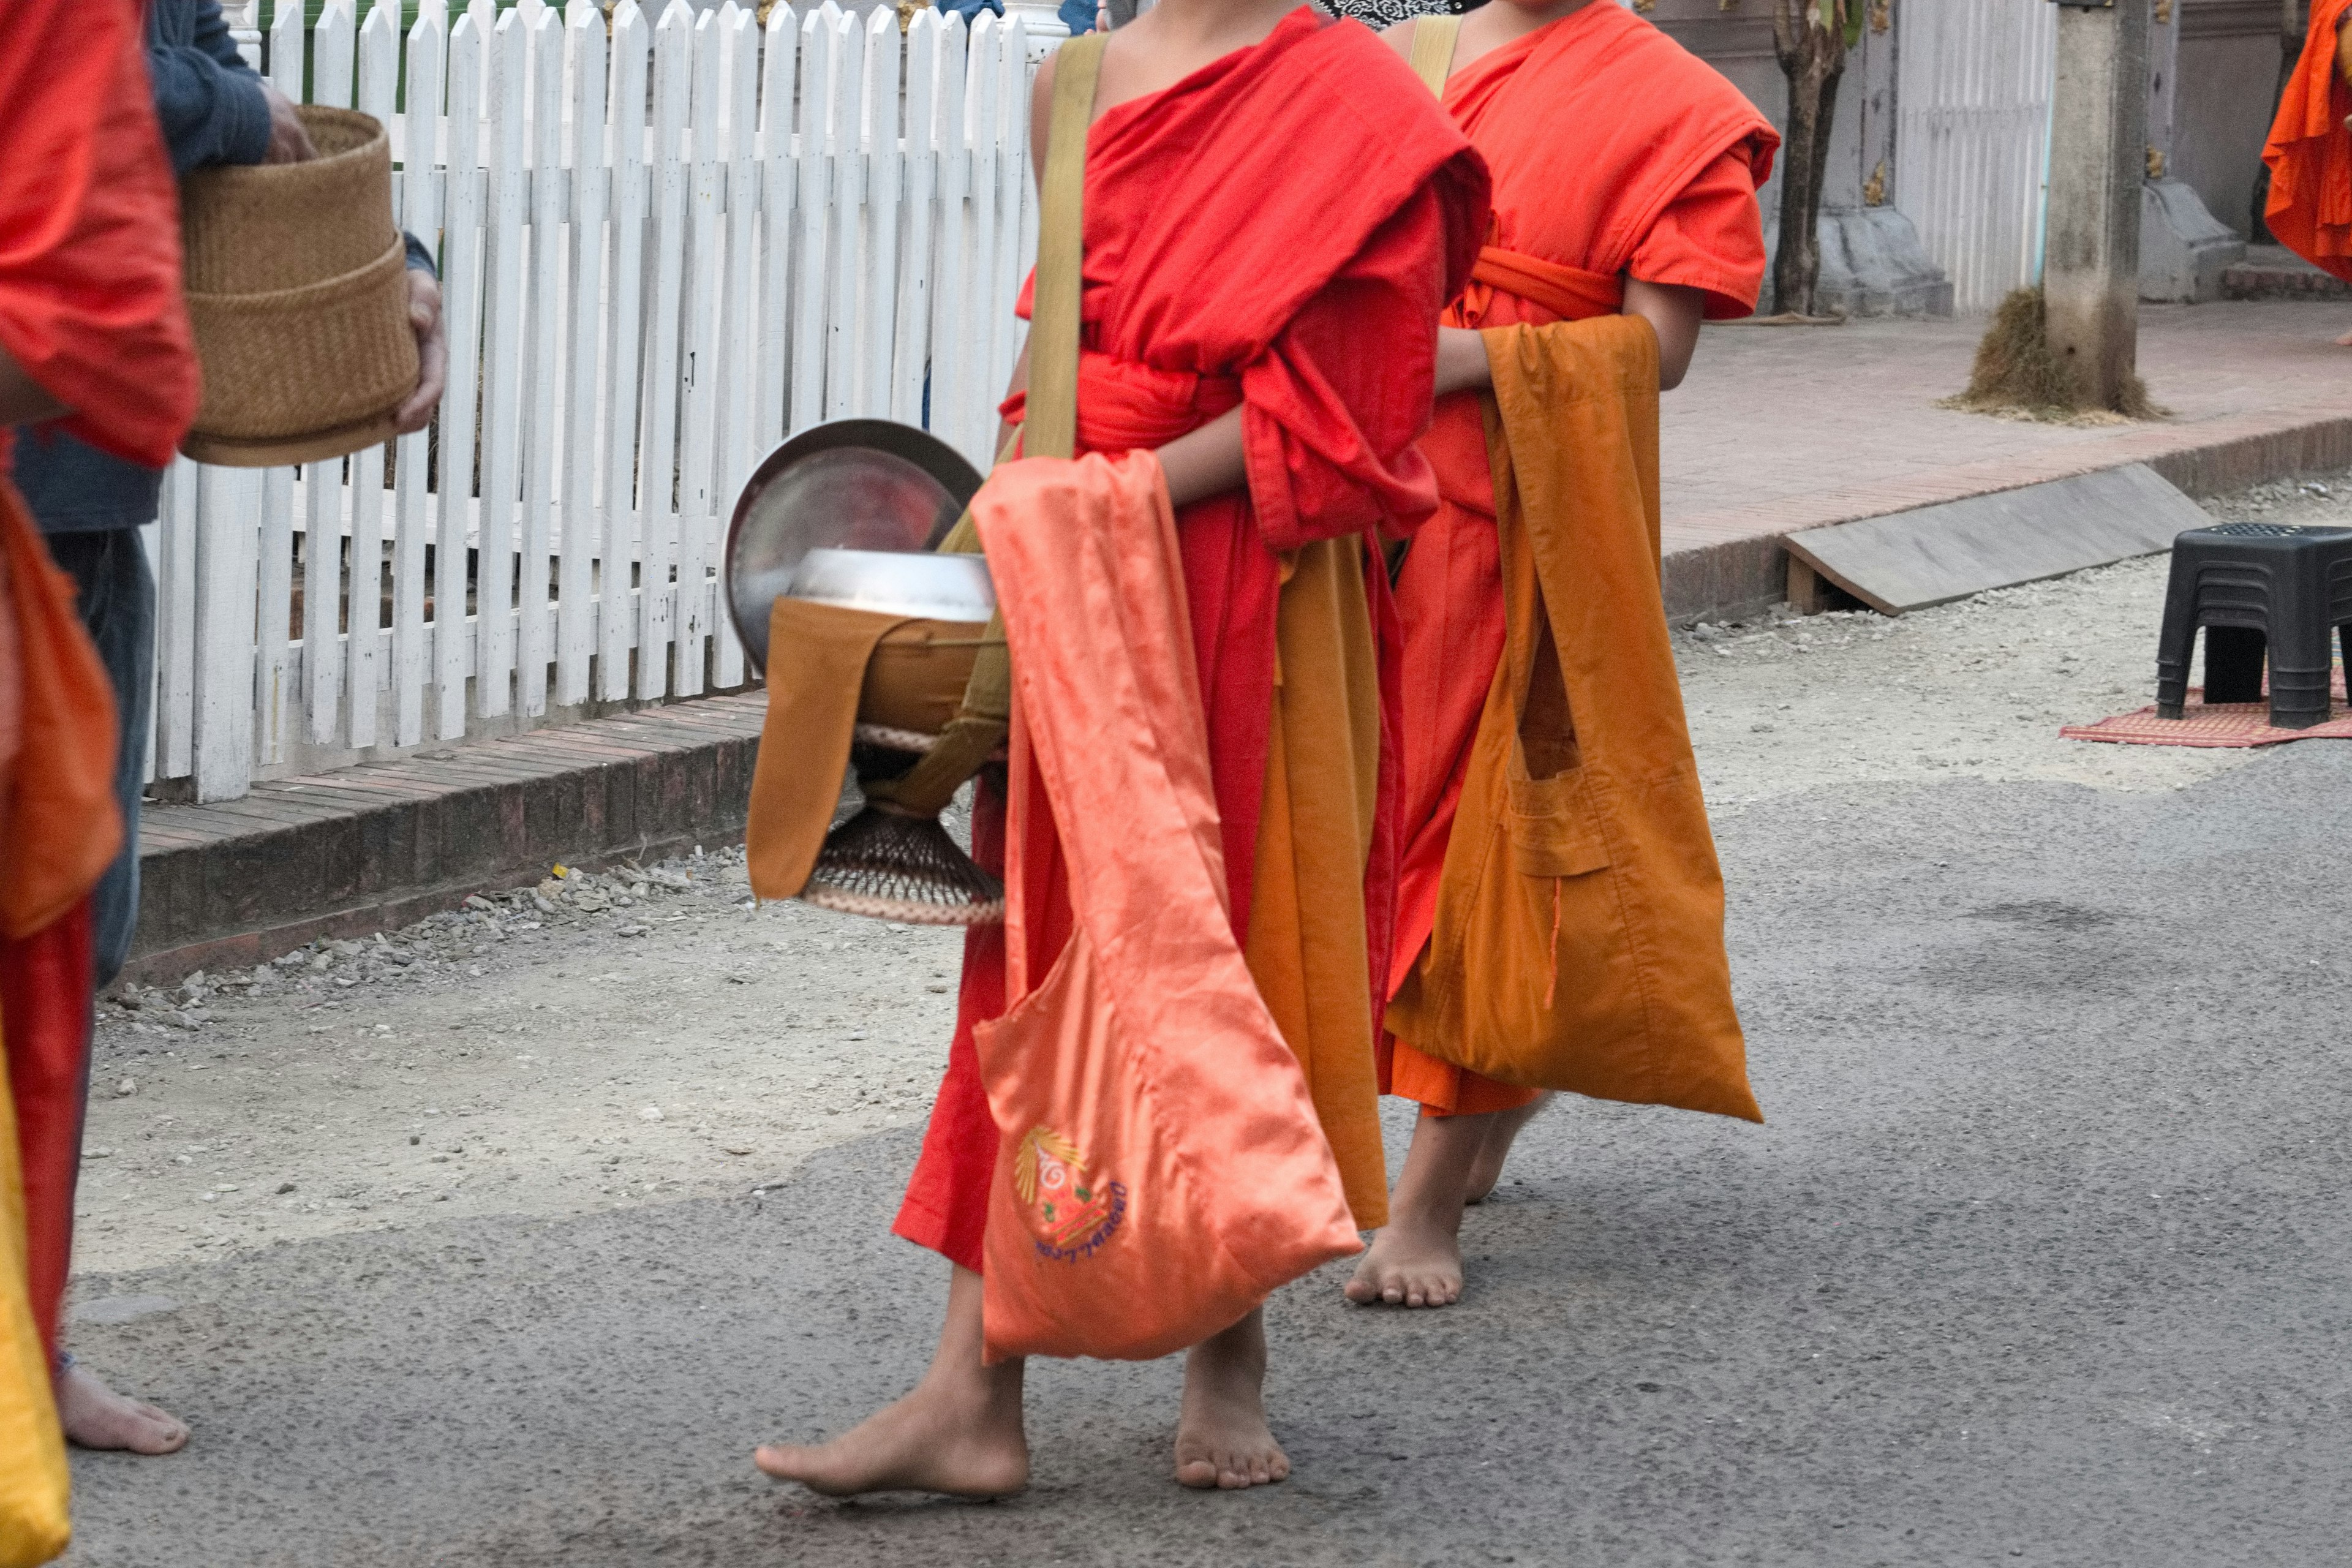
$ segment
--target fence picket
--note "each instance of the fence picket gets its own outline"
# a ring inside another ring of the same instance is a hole
[[[518,706],[526,719],[546,712],[549,667],[553,658],[550,574],[559,450],[567,430],[559,362],[562,340],[562,293],[564,275],[562,153],[563,24],[562,13],[541,4],[529,19],[530,184],[531,188],[525,367],[522,380],[521,463],[522,501],[518,582]]]
[[[646,102],[650,32],[636,0],[624,0],[613,14],[611,34],[611,102],[618,112],[610,128],[613,286],[605,408],[604,412],[604,474],[599,596],[597,692],[605,700],[625,700],[631,692],[631,653],[639,620],[632,578],[644,534],[636,464],[640,382],[646,371],[644,362],[643,268],[646,229],[646,122],[638,107]]]
[[[683,291],[691,170],[684,146],[689,107],[695,15],[685,0],[672,0],[654,29],[655,83],[653,164],[657,204],[652,243],[656,273],[645,374],[646,432],[641,450],[640,621],[637,697],[658,699],[669,693],[669,648],[677,616],[673,573],[678,553],[676,500]]]
[[[488,35],[476,16],[467,12],[451,28],[448,49],[446,222],[442,250],[444,315],[450,348],[449,376],[439,417],[438,510],[434,576],[435,602],[433,648],[436,739],[462,737],[467,724],[467,674],[475,637],[467,616],[481,363],[484,222],[481,132]]]
[[[1021,282],[1018,268],[1024,226],[1034,226],[1034,219],[1024,200],[1031,189],[1025,153],[1028,122],[1027,47],[1024,22],[1015,16],[999,34],[993,146],[997,178],[996,243],[992,285],[983,299],[1011,298]],[[999,393],[1008,383],[1018,349],[1017,321],[1009,310],[978,312],[992,335],[990,389]]]
[[[589,697],[591,658],[595,647],[591,580],[603,532],[596,523],[598,401],[608,394],[600,358],[604,321],[606,181],[602,177],[608,74],[604,17],[593,0],[572,0],[564,15],[572,108],[570,261],[571,343],[561,387],[568,413],[558,502],[561,525],[554,701],[567,707],[583,703]]]
[[[967,65],[967,133],[971,150],[967,204],[969,214],[961,273],[980,298],[992,298],[998,195],[996,131],[1002,74],[1000,65],[1006,28],[996,18],[983,14],[975,19]],[[962,398],[969,408],[1003,384],[993,367],[993,329],[985,313],[971,312],[959,322]],[[974,416],[968,436],[967,456],[985,443],[981,420]]]
[[[694,32],[691,105],[688,130],[691,173],[685,321],[681,331],[684,395],[677,496],[676,606],[674,611],[672,692],[679,696],[698,695],[703,690],[709,624],[704,586],[708,559],[709,518],[716,479],[719,373],[718,317],[724,280],[723,223],[719,185],[723,167],[719,156],[722,29],[734,7],[730,1],[724,8],[701,14]]]
[[[866,213],[864,148],[860,144],[865,79],[862,68],[866,36],[856,16],[833,7],[829,1],[822,15],[834,39],[836,85],[825,127],[832,247],[824,352],[826,419],[839,419],[856,413],[856,318],[864,270],[861,262]]]
[[[787,372],[793,350],[791,275],[797,172],[792,151],[795,72],[799,60],[800,27],[796,12],[781,4],[772,10],[765,30],[760,150],[763,179],[759,235],[764,266],[755,331],[759,418],[754,436],[755,458],[784,433]]]
[[[396,447],[395,538],[393,564],[394,588],[392,668],[394,744],[414,745],[423,739],[429,679],[425,571],[431,524],[429,503],[431,434],[422,430],[399,437]],[[443,61],[446,45],[446,16],[428,5],[407,39],[402,207],[404,227],[433,248],[440,232],[439,192],[433,175],[439,164]]]
[[[257,470],[207,467],[198,471],[197,509],[203,519],[195,558],[194,722],[194,790],[199,802],[230,799],[245,794],[251,775],[254,723],[254,693],[257,512],[260,488]]]
[[[833,23],[840,15],[831,0],[803,20],[797,150],[797,194],[793,228],[793,303],[791,428],[802,429],[824,419],[825,292],[829,226],[835,206],[826,144],[833,101],[840,87],[838,37]]]
[[[934,237],[933,207],[937,164],[939,77],[942,57],[940,11],[928,7],[913,17],[905,38],[905,129],[899,209],[905,223],[891,333],[887,417],[910,425],[923,425],[930,275]]]
[[[384,500],[384,446],[364,447],[349,459],[351,516],[347,569],[344,670],[347,742],[355,750],[376,744],[380,686],[385,671],[381,648]],[[398,79],[398,4],[381,0],[371,8],[360,33],[357,108],[387,121],[394,112]]]
[[[731,500],[750,473],[762,416],[757,399],[757,334],[729,330],[730,315],[748,314],[758,323],[772,313],[759,292],[762,275],[758,250],[757,95],[760,33],[753,11],[730,5],[722,14],[723,144],[718,153],[725,174],[727,280],[720,292],[719,317],[720,449],[717,480],[706,525],[709,557],[714,567],[719,563]],[[743,650],[713,583],[708,590],[697,589],[710,601],[707,617],[712,642],[713,683],[721,689],[740,685],[743,678]]]
[[[516,658],[515,617],[516,515],[521,483],[520,416],[529,394],[523,366],[525,212],[528,185],[528,24],[519,11],[501,14],[489,40],[490,73],[492,227],[486,273],[486,342],[482,375],[482,445],[478,536],[475,711],[484,717],[500,717],[511,710]]]
[[[969,32],[961,15],[944,16],[941,23],[937,105],[934,121],[941,151],[936,163],[939,213],[931,255],[934,275],[948,285],[933,289],[929,330],[929,412],[928,427],[971,458],[977,443],[967,411],[969,401],[961,327],[973,283],[967,261],[970,218],[967,203],[971,164],[966,102]]]
[[[156,755],[159,777],[188,777],[194,771],[194,694],[195,643],[195,561],[197,551],[198,466],[184,458],[175,458],[167,472],[161,500],[161,522],[157,565],[159,616]]]
[[[866,217],[863,257],[859,265],[858,345],[855,406],[861,416],[883,417],[889,415],[898,273],[898,258],[903,174],[900,36],[895,13],[884,7],[868,14],[866,28],[861,137],[864,151]]]

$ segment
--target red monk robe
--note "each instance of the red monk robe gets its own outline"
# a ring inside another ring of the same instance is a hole
[[[0,346],[43,391],[75,411],[59,424],[102,450],[159,468],[168,462],[195,413],[199,380],[181,294],[176,191],[152,110],[140,8],[129,0],[9,0],[0,37]],[[111,858],[121,830],[111,791],[115,726],[108,681],[19,497],[5,481],[10,432],[0,426],[0,587],[10,595],[18,642],[13,670],[17,752],[0,779],[0,1026],[23,1160],[32,1308],[52,1343],[67,1272],[90,1009],[88,891]]]
[[[2263,155],[2272,179],[2263,217],[2276,239],[2319,268],[2352,281],[2352,134],[2345,121],[2352,112],[2352,85],[2347,85],[2341,63],[2339,30],[2352,13],[2352,0],[2312,0],[2305,47],[2286,86]]]
[[[1242,404],[1248,489],[1184,507],[1178,523],[1236,934],[1248,932],[1269,748],[1284,552],[1321,541],[1412,526],[1435,506],[1434,478],[1412,444],[1428,417],[1439,308],[1465,281],[1486,216],[1486,180],[1474,154],[1439,111],[1413,112],[1411,72],[1368,29],[1300,8],[1259,44],[1224,57],[1165,90],[1112,106],[1091,127],[1086,174],[1083,335],[1076,439],[1079,452],[1156,447]],[[993,926],[970,935],[949,1066],[895,1232],[977,1271],[998,1137],[977,1068],[972,1026],[1004,1011],[1003,929]],[[1318,1086],[1317,1103],[1346,1171],[1345,1140],[1371,1140],[1369,1181],[1349,1183],[1360,1224],[1379,1224],[1381,1195],[1369,1059],[1359,1128],[1334,1129]],[[1053,904],[1027,972],[1045,974],[1070,930],[1068,904],[1050,855],[1030,891],[1032,911]],[[1376,832],[1364,901],[1376,952],[1385,951],[1393,871]],[[975,855],[993,870],[1002,867],[1003,803],[991,792],[974,823]],[[1370,613],[1392,617],[1375,571]]]
[[[1487,162],[1493,182],[1493,225],[1467,289],[1444,320],[1463,329],[1543,323],[1617,312],[1625,279],[1704,289],[1707,318],[1740,317],[1754,310],[1766,262],[1755,192],[1768,176],[1779,136],[1730,83],[1639,16],[1606,0],[1595,3],[1470,61],[1447,79],[1444,102]],[[1438,887],[1471,745],[1505,640],[1504,601],[1490,474],[1478,394],[1463,391],[1442,401],[1423,447],[1439,474],[1441,510],[1412,541],[1395,589],[1403,625],[1403,840],[1391,990],[1401,984],[1431,936]],[[1525,1105],[1540,1091],[1494,1081],[1389,1039],[1382,1043],[1381,1087],[1440,1114],[1476,1114]]]

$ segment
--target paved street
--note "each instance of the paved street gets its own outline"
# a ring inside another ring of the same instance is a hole
[[[256,1231],[205,1251],[156,1243],[78,1284],[85,1359],[190,1419],[196,1439],[174,1459],[77,1458],[78,1565],[99,1565],[1179,1564],[2313,1564],[2342,1555],[2338,1495],[2352,1461],[2352,1255],[2342,955],[2352,943],[2340,839],[2352,749],[2321,742],[2229,757],[2088,748],[2055,739],[2056,721],[2136,705],[2152,647],[2157,562],[1893,624],[1849,616],[1685,641],[1684,660],[1729,880],[1735,972],[1765,1127],[1577,1102],[1537,1122],[1498,1197],[1466,1226],[1472,1287],[1462,1307],[1425,1315],[1348,1307],[1332,1269],[1276,1298],[1271,1400],[1295,1479],[1249,1495],[1189,1495],[1168,1481],[1178,1366],[1052,1365],[1032,1373],[1033,1489],[1010,1503],[824,1502],[751,1471],[755,1441],[838,1431],[917,1376],[936,1328],[943,1266],[884,1234],[919,1131],[919,1104],[866,1119],[775,1168],[692,1178],[614,1207],[610,1195],[404,1213],[395,1228]],[[689,1036],[730,995],[722,979],[674,965],[667,1028]],[[571,959],[546,931],[542,958],[502,947],[478,1000]],[[757,1101],[814,1115],[831,1089],[798,1065]],[[262,1075],[244,1089],[260,1118],[297,1087]],[[1946,716],[1947,730],[1882,721],[1904,701]],[[692,921],[637,941],[733,941]],[[127,1147],[136,1097],[100,1111]],[[603,1048],[624,1063],[644,1018]]]

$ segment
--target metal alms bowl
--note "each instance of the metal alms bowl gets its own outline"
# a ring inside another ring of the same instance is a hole
[[[822,547],[809,551],[796,569],[789,593],[791,597],[888,615],[955,623],[985,623],[994,612],[995,596],[983,556],[967,553],[908,553]]]
[[[776,598],[793,591],[794,576],[811,550],[826,549],[863,552],[919,552],[933,550],[959,518],[982,483],[980,473],[955,450],[925,431],[890,420],[856,419],[820,424],[779,445],[755,469],[734,505],[722,560],[722,586],[730,618],[753,666],[764,674],[771,612]]]

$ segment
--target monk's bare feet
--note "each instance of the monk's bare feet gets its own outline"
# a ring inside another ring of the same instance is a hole
[[[1267,1359],[1262,1308],[1189,1352],[1175,1453],[1175,1479],[1180,1484],[1195,1489],[1238,1489],[1281,1481],[1289,1474],[1289,1460],[1273,1436],[1265,1414],[1262,1385]]]
[[[1448,1306],[1459,1300],[1464,1284],[1458,1237],[1470,1171],[1479,1156],[1496,1113],[1441,1117],[1425,1111],[1418,1120],[1403,1168],[1391,1199],[1390,1225],[1377,1233],[1342,1293],[1358,1304],[1430,1308]]]
[[[67,1441],[83,1448],[131,1452],[151,1457],[174,1453],[186,1444],[190,1434],[186,1425],[154,1405],[116,1393],[79,1363],[68,1363],[60,1373],[54,1384],[60,1424]]]
[[[1460,1210],[1456,1205],[1454,1224],[1447,1226],[1439,1216],[1406,1215],[1392,1206],[1391,1223],[1376,1234],[1343,1291],[1349,1300],[1367,1305],[1378,1303],[1412,1308],[1436,1308],[1455,1304],[1463,1291],[1464,1271],[1457,1234]]]
[[[918,1490],[975,1498],[997,1498],[1019,1491],[1027,1484],[1029,1463],[1022,1418],[1024,1363],[1017,1360],[982,1365],[981,1276],[958,1267],[951,1279],[947,1321],[932,1363],[918,1388],[837,1438],[821,1445],[767,1445],[755,1450],[754,1463],[767,1474],[833,1497],[891,1490]]]
[[[2347,333],[2335,340],[2336,346],[2342,346],[2352,347],[2352,331]]]
[[[921,1490],[961,1497],[993,1498],[1018,1492],[1027,1484],[1029,1464],[1016,1388],[1009,1400],[971,1396],[927,1379],[917,1389],[839,1437],[819,1446],[770,1445],[755,1449],[755,1464],[765,1473],[833,1497],[893,1490]]]
[[[1525,1106],[1496,1114],[1486,1132],[1478,1155],[1470,1169],[1465,1203],[1475,1205],[1486,1200],[1497,1184],[1515,1141],[1524,1128],[1553,1100],[1555,1092],[1547,1090]]]

